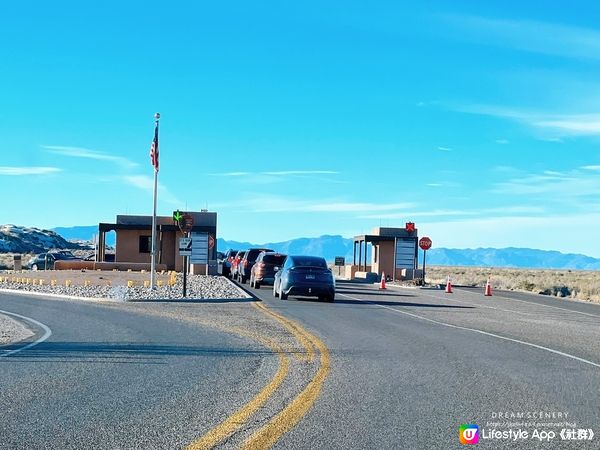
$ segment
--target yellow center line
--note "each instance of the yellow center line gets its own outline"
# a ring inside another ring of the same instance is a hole
[[[293,428],[304,416],[312,407],[319,395],[326,379],[330,371],[330,355],[328,350],[324,343],[318,338],[302,328],[301,326],[282,316],[269,310],[270,315],[276,317],[292,326],[318,349],[320,353],[320,366],[316,374],[308,384],[306,388],[295,397],[293,401],[270,421],[245,441],[242,448],[248,450],[258,450],[268,449],[274,445],[282,436]],[[268,310],[265,306],[261,307]]]
[[[240,409],[230,416],[223,422],[212,429],[200,438],[188,446],[187,450],[209,449],[231,436],[236,431],[260,408],[282,383],[288,372],[289,366],[289,359],[281,347],[273,342],[269,340],[253,335],[253,338],[257,340],[278,354],[279,360],[279,367],[275,376],[261,391],[258,395]]]
[[[285,328],[293,334],[296,339],[306,350],[306,354],[301,355],[301,359],[307,360],[310,362],[314,361],[315,355],[314,348],[310,340],[305,335],[304,331],[299,330],[298,325],[286,318],[277,314],[270,310],[261,303],[254,302],[253,306],[265,313],[271,316],[284,325]]]

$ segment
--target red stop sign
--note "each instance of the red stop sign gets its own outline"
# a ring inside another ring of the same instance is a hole
[[[419,241],[419,247],[423,250],[427,250],[431,248],[432,244],[432,240],[428,237],[422,237]]]

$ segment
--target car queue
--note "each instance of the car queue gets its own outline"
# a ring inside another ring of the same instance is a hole
[[[263,284],[272,285],[274,296],[286,301],[290,295],[306,297],[317,297],[321,300],[333,302],[335,298],[335,279],[324,258],[320,257],[299,255],[286,255],[267,248],[252,248],[240,251],[231,249],[223,255],[222,274],[241,284],[249,283],[251,288],[260,289]]]

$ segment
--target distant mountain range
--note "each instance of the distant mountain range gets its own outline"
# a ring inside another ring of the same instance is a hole
[[[347,262],[351,262],[353,251],[353,240],[337,235],[333,236],[329,235],[325,235],[315,238],[299,238],[287,241],[275,243],[267,243],[258,245],[245,242],[229,241],[221,239],[217,239],[217,250],[224,251],[231,248],[240,250],[252,247],[260,247],[269,248],[285,254],[303,254],[321,256],[329,261],[333,261],[336,256],[342,256],[346,257]]]
[[[427,263],[433,265],[525,268],[558,269],[600,270],[600,259],[578,254],[566,254],[555,251],[548,251],[525,248],[497,248],[458,249],[434,248],[427,252]],[[98,234],[98,226],[59,227],[50,231],[9,225],[0,226],[0,252],[40,252],[48,248],[73,248],[77,245],[64,240],[91,240],[94,234]],[[337,235],[325,235],[314,238],[300,238],[282,242],[259,244],[220,239],[216,240],[218,250],[223,252],[230,248],[241,249],[257,246],[266,247],[287,254],[306,254],[322,256],[332,262],[336,256],[344,256],[347,263],[351,263],[353,255],[353,240]],[[107,244],[114,247],[114,233],[108,233]],[[420,258],[423,252],[419,252]]]
[[[510,247],[499,249],[492,248],[460,249],[434,248],[427,252],[427,264],[436,265],[459,266],[499,267],[555,269],[600,270],[600,259],[578,254],[566,254],[555,251],[549,251],[525,248],[514,248]],[[344,256],[347,263],[351,263],[353,256],[353,240],[337,236],[326,235],[316,238],[302,238],[276,243],[268,243],[259,245],[287,254],[308,254],[320,256],[332,262],[336,256]],[[217,246],[220,251],[225,251],[230,248],[235,249],[242,249],[257,245],[246,242],[229,241],[218,238]],[[423,252],[419,251],[419,259]]]
[[[66,239],[70,240],[74,240],[91,241],[95,235],[98,236],[98,225],[94,225],[90,226],[59,227],[51,229],[55,232],[62,236]],[[106,245],[114,247],[116,239],[116,236],[114,232],[106,233]]]

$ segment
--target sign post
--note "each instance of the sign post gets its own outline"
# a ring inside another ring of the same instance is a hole
[[[339,267],[338,268],[338,276],[341,276],[341,267],[344,266],[345,266],[345,257],[335,257],[335,266]]]
[[[179,249],[180,254],[183,258],[183,297],[187,297],[187,274],[188,258],[191,254],[192,240],[189,234],[193,227],[193,217],[187,213],[182,213],[178,210],[173,212],[173,219],[179,227],[181,232],[184,234],[185,238],[180,238]],[[182,244],[186,244],[185,245],[182,253]]]
[[[425,273],[426,255],[426,251],[431,248],[432,244],[432,240],[428,237],[422,237],[419,241],[419,246],[423,251],[423,284],[425,284]]]
[[[184,255],[183,258],[183,290],[182,294],[183,298],[186,298],[187,294],[187,265],[188,260],[187,259],[188,257]],[[188,233],[185,233],[186,237],[187,239],[188,237]]]

